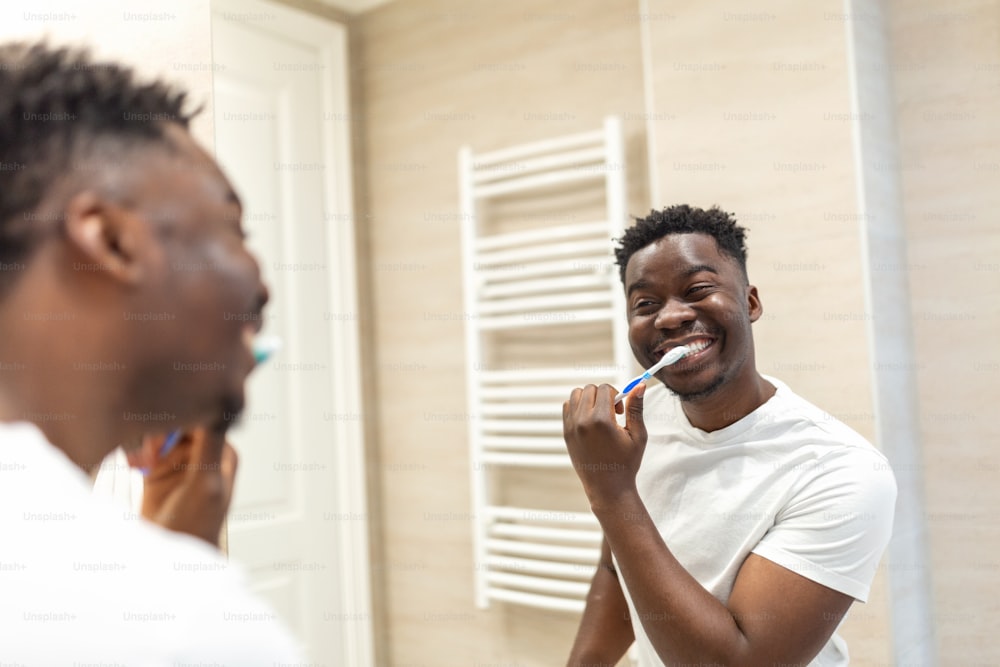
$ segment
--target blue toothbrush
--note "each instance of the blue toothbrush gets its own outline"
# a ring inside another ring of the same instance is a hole
[[[641,382],[651,379],[654,374],[664,367],[671,365],[679,361],[693,352],[692,347],[688,346],[677,346],[668,351],[659,361],[642,374],[631,381],[625,387],[615,398],[614,404],[621,402],[625,396]]]

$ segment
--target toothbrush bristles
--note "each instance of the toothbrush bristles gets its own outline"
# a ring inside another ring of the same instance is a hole
[[[253,350],[255,359],[259,363],[264,362],[280,349],[281,345],[281,340],[276,336],[260,336],[254,340]]]
[[[688,346],[678,346],[668,351],[654,367],[658,369],[675,363],[691,353],[691,348]]]

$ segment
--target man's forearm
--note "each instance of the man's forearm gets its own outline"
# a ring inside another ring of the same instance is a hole
[[[610,549],[605,541],[602,546],[601,563],[592,581],[581,623],[567,665],[571,667],[607,665],[611,667],[617,664],[634,640],[634,636],[626,602],[616,573],[613,568]]]

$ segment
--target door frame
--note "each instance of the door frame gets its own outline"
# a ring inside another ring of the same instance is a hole
[[[211,0],[211,13],[228,14],[257,28],[293,42],[304,44],[318,53],[327,76],[322,78],[320,95],[322,117],[320,142],[325,168],[323,172],[324,205],[330,280],[328,308],[330,313],[358,313],[357,268],[354,221],[348,54],[347,26],[290,7],[263,0]],[[331,483],[335,486],[337,513],[365,520],[333,521],[323,528],[337,531],[339,569],[335,574],[344,608],[352,610],[351,622],[342,624],[341,664],[362,666],[374,664],[371,582],[363,418],[341,419],[333,422],[336,443]],[[329,374],[332,398],[331,412],[339,414],[362,416],[360,336],[356,318],[344,318],[332,330],[329,343],[332,370]]]

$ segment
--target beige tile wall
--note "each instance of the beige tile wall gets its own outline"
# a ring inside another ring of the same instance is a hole
[[[995,0],[890,1],[890,9],[905,216],[907,227],[921,433],[924,451],[926,510],[934,600],[933,614],[942,665],[996,664],[1000,657],[996,635],[1000,611],[1000,524],[996,519],[1000,506],[1000,465],[996,449],[1000,434],[996,421],[988,417],[1000,396],[1000,354],[995,343],[1000,327],[1000,229],[996,216],[1000,205],[1000,3]]]
[[[360,205],[370,248],[368,309],[373,325],[374,400],[368,405],[377,411],[377,504],[382,528],[374,563],[384,595],[386,664],[440,666],[500,665],[547,666],[564,662],[579,619],[572,615],[497,604],[487,613],[474,608],[464,370],[464,350],[458,202],[457,151],[466,142],[479,152],[567,133],[597,129],[606,113],[623,114],[632,174],[630,200],[636,213],[648,206],[640,49],[636,5],[630,0],[474,2],[408,0],[366,13],[354,26],[359,56],[355,70],[363,83],[367,195]],[[533,493],[555,507],[584,508],[586,503],[572,473],[568,472],[546,487],[530,475],[514,475],[506,485],[510,492]],[[582,210],[560,210],[548,215],[550,223],[571,222],[588,214]],[[500,211],[507,221],[518,220],[518,211]]]

